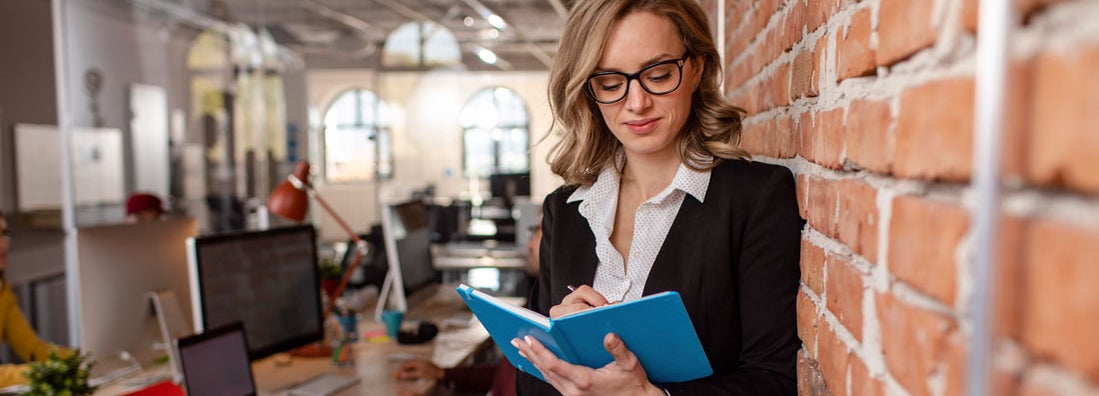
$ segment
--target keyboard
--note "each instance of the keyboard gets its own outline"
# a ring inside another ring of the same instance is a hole
[[[351,386],[359,382],[359,378],[350,376],[326,373],[300,384],[292,387],[288,390],[288,395],[293,396],[324,396],[331,395],[341,390]]]

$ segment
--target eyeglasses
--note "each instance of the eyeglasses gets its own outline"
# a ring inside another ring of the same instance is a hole
[[[598,72],[588,76],[587,91],[595,101],[604,104],[611,104],[624,99],[627,95],[631,80],[637,79],[643,89],[653,95],[663,95],[673,92],[680,86],[682,78],[682,69],[690,53],[686,53],[681,58],[662,61],[648,66],[633,74],[628,74],[614,71]]]

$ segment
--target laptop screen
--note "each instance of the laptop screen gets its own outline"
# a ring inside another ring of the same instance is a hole
[[[227,326],[209,330],[204,333],[180,339],[178,343],[180,362],[184,378],[183,382],[189,395],[239,396],[256,394],[244,332],[243,325],[238,322]]]

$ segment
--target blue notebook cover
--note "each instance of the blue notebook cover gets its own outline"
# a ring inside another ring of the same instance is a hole
[[[606,333],[615,332],[638,358],[653,383],[681,382],[712,375],[712,369],[678,293],[672,291],[655,294],[633,301],[608,305],[552,319],[527,309],[509,304],[463,284],[458,286],[458,292],[512,364],[518,369],[545,381],[543,375],[510,344],[511,340],[529,335],[535,338],[560,358],[573,364],[599,369],[614,360],[602,345]]]

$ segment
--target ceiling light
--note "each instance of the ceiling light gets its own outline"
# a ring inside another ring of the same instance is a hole
[[[463,22],[464,26],[468,27],[472,27],[473,26],[475,21],[473,17],[467,16],[463,19]]]
[[[490,14],[485,18],[488,23],[494,27],[500,30],[505,29],[507,25],[503,18],[496,14]]]
[[[495,53],[485,48],[481,48],[477,50],[477,55],[481,60],[487,64],[495,64],[497,61],[497,57]]]
[[[494,28],[495,29],[490,29],[487,33],[488,37],[492,39],[495,39],[499,37],[499,35],[500,31]]]

